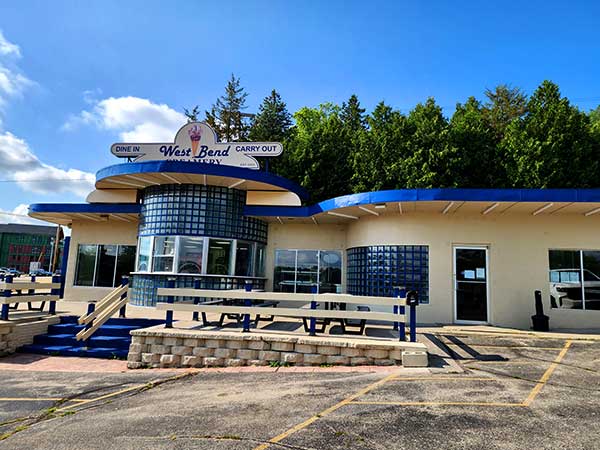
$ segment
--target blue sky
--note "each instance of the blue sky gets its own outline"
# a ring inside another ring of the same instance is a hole
[[[550,2],[370,1],[227,2],[173,1],[36,1],[0,2],[0,181],[18,179],[21,183],[0,182],[0,210],[22,213],[29,202],[82,201],[96,170],[118,161],[109,154],[109,144],[123,139],[146,140],[169,136],[180,126],[182,108],[199,104],[204,111],[220,95],[231,72],[240,77],[248,93],[248,112],[253,112],[273,87],[279,91],[291,111],[329,101],[341,103],[355,92],[369,110],[381,99],[405,112],[432,95],[450,116],[455,104],[472,95],[482,97],[483,91],[500,83],[509,83],[531,93],[543,79],[557,81],[563,93],[586,111],[600,104],[600,50],[597,37],[600,3],[591,1]],[[64,178],[88,180],[83,182],[63,182]]]

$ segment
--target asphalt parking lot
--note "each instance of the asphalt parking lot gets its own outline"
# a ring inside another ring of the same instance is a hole
[[[305,374],[283,369],[276,372],[238,372],[201,371],[196,373],[151,371],[139,371],[120,373],[87,373],[2,371],[0,389],[0,433],[4,439],[0,444],[2,449],[256,449],[497,449],[598,449],[600,443],[600,342],[569,340],[447,335],[431,338],[464,369],[464,373],[433,373],[392,371],[383,373],[336,372],[334,368]]]

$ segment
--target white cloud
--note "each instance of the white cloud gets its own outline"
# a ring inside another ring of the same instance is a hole
[[[26,204],[19,204],[19,205],[12,210],[13,211],[8,210],[0,209],[0,223],[12,223],[23,224],[44,225],[48,226],[47,222],[38,220],[27,216],[29,206]]]
[[[63,126],[62,130],[69,131],[80,125],[93,125],[103,129],[118,132],[121,140],[125,142],[172,142],[176,132],[187,120],[185,115],[164,104],[158,104],[143,98],[129,96],[116,98],[112,97],[98,101],[90,111],[85,110],[75,116],[71,116]]]
[[[11,180],[18,180],[17,184],[22,188],[27,191],[43,194],[70,193],[83,197],[93,190],[95,179],[93,174],[75,169],[64,170],[42,162],[32,151],[26,142],[9,132],[4,132],[0,137],[0,175]]]
[[[3,34],[2,30],[0,30],[0,55],[9,56],[13,56],[17,58],[21,57],[20,49],[18,45],[15,44],[8,41]]]
[[[0,29],[0,112],[3,112],[10,98],[21,97],[25,89],[35,84],[21,73],[15,62],[21,55],[20,49],[17,45],[9,42],[5,37]]]

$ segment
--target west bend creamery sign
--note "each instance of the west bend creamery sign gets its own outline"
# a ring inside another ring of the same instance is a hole
[[[186,161],[200,163],[225,165],[255,169],[259,169],[258,161],[253,157],[279,156],[283,150],[282,144],[274,142],[217,142],[217,136],[214,130],[204,122],[193,122],[185,125],[177,132],[173,143],[116,143],[111,146],[111,154],[121,158],[130,158],[137,162],[147,161],[166,160]]]

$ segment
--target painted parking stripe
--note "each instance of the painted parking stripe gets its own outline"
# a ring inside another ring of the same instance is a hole
[[[429,402],[425,401],[421,402],[405,402],[383,401],[353,401],[349,404],[364,405],[376,405],[399,406],[481,406],[504,407],[522,407],[527,406],[523,403],[513,403],[491,402]]]
[[[490,377],[460,377],[434,376],[432,377],[396,377],[389,381],[417,381],[421,382],[430,381],[500,381]]]
[[[275,444],[295,433],[307,427],[318,420],[318,419],[327,415],[348,404],[349,404],[357,398],[375,389],[393,379],[397,377],[395,373],[373,383],[353,394],[336,404],[326,409],[280,434],[272,438],[266,443],[262,444],[253,450],[266,450],[271,444]]]
[[[0,397],[0,402],[37,402],[50,401],[57,402],[55,401],[74,402],[83,402],[87,400],[83,399],[78,399],[56,398],[32,398],[4,397]]]
[[[561,351],[549,367],[538,381],[534,387],[525,401],[523,402],[525,406],[530,406],[533,401],[550,378],[553,373],[563,359],[571,345],[573,341],[568,340],[565,344]]]

